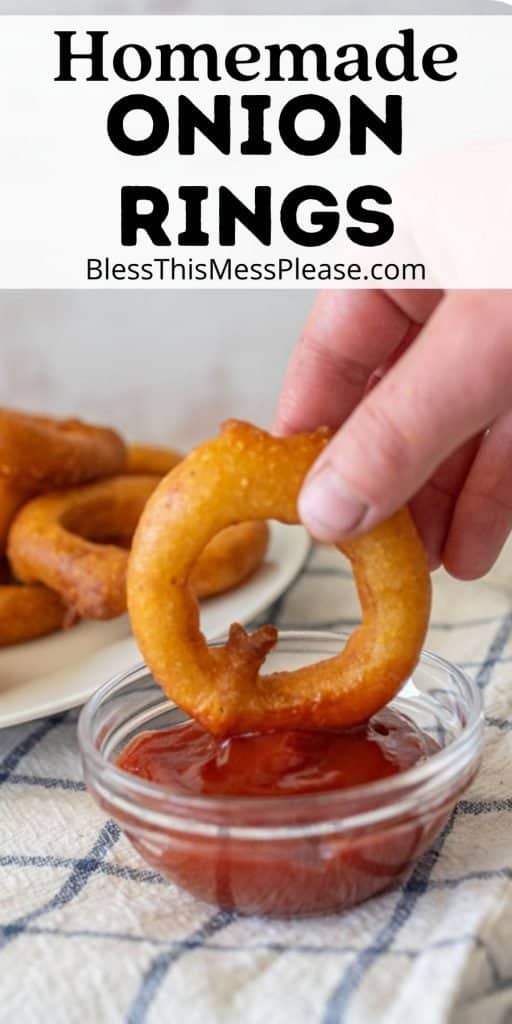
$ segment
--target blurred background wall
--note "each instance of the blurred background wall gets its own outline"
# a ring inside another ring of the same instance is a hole
[[[87,415],[115,424],[132,437],[186,446],[215,431],[224,416],[239,416],[270,426],[281,379],[291,348],[313,295],[311,291],[183,292],[90,292],[0,292],[0,402],[44,410]],[[512,8],[482,0],[361,0],[357,3],[332,0],[127,0],[0,0],[0,13],[316,13],[398,13],[510,13]]]
[[[269,427],[287,358],[313,292],[217,292],[213,291],[141,292],[0,292],[0,403],[36,409],[88,415],[115,424],[133,438],[188,445],[216,431],[219,421],[228,416],[242,417]]]

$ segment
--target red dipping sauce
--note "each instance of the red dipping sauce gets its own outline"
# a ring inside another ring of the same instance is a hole
[[[121,769],[180,793],[195,795],[257,797],[289,796],[334,791],[384,779],[412,766],[427,753],[425,738],[401,718],[387,714],[388,721],[344,731],[308,732],[295,731],[245,735],[218,742],[195,721],[188,721],[170,729],[142,734],[132,741],[117,760]]]
[[[436,743],[401,714],[386,708],[367,725],[349,731],[272,733],[236,737],[223,742],[216,741],[194,721],[181,722],[170,729],[139,734],[120,755],[116,764],[124,771],[164,787],[182,809],[183,822],[145,839],[143,832],[130,829],[129,820],[122,823],[139,852],[162,873],[202,899],[229,909],[283,916],[311,914],[337,910],[359,902],[397,882],[413,860],[428,847],[450,813],[454,797],[430,808],[416,807],[382,817],[378,812],[387,798],[381,787],[400,773],[426,759],[439,749]],[[373,800],[366,784],[381,782]],[[200,827],[193,806],[199,798],[201,804]],[[344,828],[348,823],[358,815],[355,827]]]

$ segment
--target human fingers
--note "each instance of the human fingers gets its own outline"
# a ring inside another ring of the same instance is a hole
[[[445,296],[415,341],[381,381],[363,399],[315,464],[303,488],[299,506],[302,519],[318,539],[331,542],[363,532],[388,516],[417,492],[447,457],[507,409],[512,385],[512,348],[510,344],[512,317],[512,292],[455,292]]]
[[[459,494],[478,450],[481,439],[480,435],[469,440],[448,457],[439,467],[410,502],[410,509],[426,549],[430,570],[433,571],[441,565],[443,549],[446,541]]]
[[[480,444],[481,435],[469,440],[443,462],[419,492],[410,500],[410,509],[426,549],[430,570],[433,571],[441,565],[443,547],[446,539],[457,498]],[[387,362],[377,369],[370,379],[368,389],[376,386],[383,377],[404,353],[407,347],[414,341],[422,328],[418,324],[412,324],[407,332],[406,337]]]
[[[363,395],[373,372],[385,362],[406,338],[414,318],[425,318],[439,298],[439,293],[414,291],[409,293],[369,290],[365,291],[326,291],[319,293],[289,363],[280,397],[275,427],[277,433],[287,434],[310,430],[320,425],[338,427],[355,407]]]
[[[484,438],[458,499],[442,555],[445,567],[455,577],[466,580],[478,578],[488,572],[494,563],[512,528],[512,412],[507,412],[494,423]]]

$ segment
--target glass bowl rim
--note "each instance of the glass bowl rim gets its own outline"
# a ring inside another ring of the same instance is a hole
[[[177,793],[165,786],[142,779],[119,768],[97,749],[92,733],[94,717],[108,697],[121,689],[126,680],[138,675],[152,676],[145,662],[138,663],[103,683],[82,708],[78,723],[78,738],[84,766],[102,780],[108,792],[120,797],[124,806],[132,813],[138,809],[153,819],[179,830],[209,834],[218,831],[218,825],[213,826],[211,820],[201,820],[201,814],[239,809],[243,811],[275,813],[278,808],[294,808],[324,809],[330,830],[339,818],[343,819],[343,831],[401,815],[412,794],[416,803],[420,796],[435,796],[443,793],[451,781],[475,762],[480,753],[483,718],[482,702],[477,684],[460,668],[442,657],[423,649],[417,662],[455,678],[459,695],[464,702],[467,718],[458,736],[446,746],[418,764],[392,777],[347,788],[343,790],[290,796],[285,794],[269,797],[209,796]],[[328,825],[317,820],[313,825],[287,826],[229,826],[230,833],[250,838],[261,838],[264,833],[289,835],[324,830]],[[352,631],[281,630],[277,642],[296,640],[315,641],[347,640]],[[362,808],[343,818],[343,807],[355,802]],[[162,691],[162,699],[171,708],[176,707]],[[151,811],[144,805],[149,798],[152,802]],[[379,797],[385,801],[382,805],[373,805]],[[223,641],[218,639],[210,646],[219,646]],[[155,802],[166,805],[155,808]],[[371,807],[364,809],[367,800]],[[175,818],[170,807],[177,813]]]

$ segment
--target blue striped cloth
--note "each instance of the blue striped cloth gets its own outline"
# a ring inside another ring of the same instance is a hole
[[[342,915],[304,921],[268,922],[213,910],[167,884],[141,861],[113,822],[106,820],[83,788],[76,738],[76,711],[0,733],[0,1022],[66,1024],[156,1024],[173,1021],[189,1024],[382,1024],[437,1024],[501,1024],[512,1019],[512,689],[510,683],[512,655],[512,552],[486,581],[463,586],[437,573],[429,647],[463,665],[477,679],[486,699],[487,741],[484,766],[432,850],[426,854],[401,887]],[[270,612],[282,628],[343,627],[358,620],[358,605],[350,575],[331,551],[315,550],[299,578]],[[332,618],[342,608],[343,619]]]

